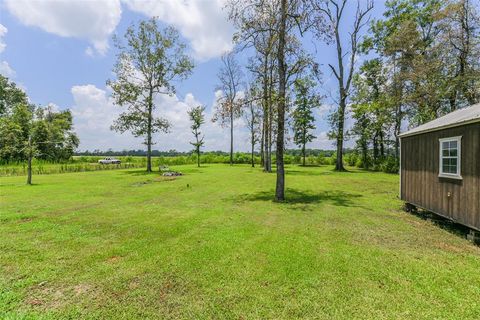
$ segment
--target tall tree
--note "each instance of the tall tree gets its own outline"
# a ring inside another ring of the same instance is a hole
[[[441,68],[444,63],[441,59],[442,55],[439,51],[439,47],[435,42],[441,31],[439,24],[440,13],[444,2],[440,0],[396,0],[385,2],[386,9],[381,20],[373,21],[371,29],[372,38],[368,37],[365,42],[369,46],[373,47],[384,65],[388,67],[388,76],[391,80],[387,92],[393,107],[394,129],[395,140],[394,145],[397,162],[399,161],[400,147],[399,137],[404,121],[408,115],[411,124],[420,124],[438,116],[443,110],[442,102],[446,96],[445,86],[448,82]]]
[[[450,94],[449,99],[450,107],[449,111],[453,111],[459,107],[466,105],[471,105],[480,102],[480,18],[479,7],[474,5],[475,1],[469,0],[459,0],[448,4],[443,11],[443,18],[440,23],[440,27],[443,31],[440,38],[442,44],[442,48],[448,50],[446,57],[451,57],[451,74],[449,78],[450,90]]]
[[[312,141],[316,138],[311,131],[316,130],[314,113],[313,112],[314,108],[320,107],[320,97],[314,92],[315,84],[310,78],[302,78],[295,81],[295,98],[294,102],[295,108],[293,112],[293,121],[294,143],[300,146],[303,160],[304,167],[306,163],[306,144]]]
[[[233,165],[234,133],[234,120],[240,117],[242,113],[242,103],[240,94],[243,75],[243,73],[240,66],[236,60],[233,52],[230,52],[223,55],[221,59],[223,64],[218,74],[218,78],[220,83],[217,88],[223,94],[218,97],[215,112],[212,121],[220,121],[222,126],[229,126],[230,130],[230,165]]]
[[[280,201],[285,200],[285,173],[283,156],[285,145],[285,118],[287,106],[287,90],[289,79],[294,74],[300,73],[306,59],[298,60],[301,56],[297,50],[302,48],[296,44],[297,36],[303,34],[310,25],[308,18],[310,14],[310,2],[302,0],[229,0],[226,5],[230,10],[230,16],[239,30],[235,37],[241,41],[255,48],[261,48],[261,63],[263,67],[264,93],[264,106],[276,106],[272,112],[263,113],[263,123],[268,125],[264,127],[264,142],[266,151],[269,145],[268,138],[270,134],[276,133],[276,178],[275,200]],[[268,156],[264,164],[268,166]]]
[[[287,68],[285,61],[285,52],[287,33],[287,0],[280,0],[281,1],[279,17],[278,36],[278,48],[277,52],[278,66],[278,77],[279,81],[278,90],[277,113],[277,129],[276,154],[277,175],[276,184],[275,199],[278,201],[285,201],[285,185],[284,152],[285,138],[284,140],[285,122],[286,96]]]
[[[201,135],[200,129],[201,125],[205,123],[205,115],[204,117],[205,106],[198,106],[196,107],[192,107],[188,112],[189,117],[191,122],[192,122],[191,126],[192,132],[195,138],[195,142],[189,142],[194,146],[197,156],[197,166],[200,167],[200,149],[204,144],[204,136]]]
[[[332,118],[335,127],[333,136],[334,135],[336,139],[337,157],[335,167],[337,171],[344,171],[343,156],[345,117],[346,109],[350,92],[351,84],[354,73],[360,46],[361,31],[369,19],[369,13],[373,8],[373,1],[370,0],[366,1],[366,7],[362,8],[360,0],[357,0],[357,6],[352,28],[348,37],[348,48],[346,51],[341,39],[347,38],[342,33],[341,29],[343,21],[345,17],[345,10],[348,0],[330,0],[326,1],[312,1],[315,9],[318,13],[326,18],[330,25],[331,31],[336,48],[336,65],[328,64],[338,82],[338,108]],[[324,36],[324,30],[322,26],[318,31],[317,35]],[[344,59],[348,59],[347,64]]]
[[[116,37],[115,44],[120,51],[114,69],[116,79],[107,81],[107,85],[112,88],[112,96],[116,105],[127,108],[112,125],[112,129],[121,132],[131,131],[134,136],[146,138],[144,142],[147,146],[147,172],[152,172],[151,157],[153,135],[157,132],[167,132],[170,125],[166,119],[156,116],[155,111],[159,108],[155,102],[156,96],[164,94],[171,95],[175,94],[175,87],[172,81],[184,79],[190,74],[193,68],[193,63],[191,59],[185,52],[185,45],[180,41],[178,31],[171,26],[161,30],[155,17],[147,21],[143,21],[137,26],[131,25],[125,33],[126,46]]]
[[[356,121],[352,129],[352,134],[357,137],[357,148],[361,150],[364,167],[368,168],[370,163],[368,156],[368,150],[370,143],[373,148],[373,160],[376,165],[384,158],[388,134],[392,132],[394,120],[394,112],[389,97],[388,90],[389,90],[387,78],[386,69],[379,58],[375,58],[366,61],[362,64],[358,72],[354,77],[351,101],[352,101],[351,108],[353,113],[353,117]]]

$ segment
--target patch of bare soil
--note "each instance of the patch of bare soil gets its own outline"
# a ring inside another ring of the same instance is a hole
[[[118,256],[112,256],[108,258],[107,261],[109,263],[116,263],[121,260],[122,257]]]
[[[25,223],[30,222],[35,219],[33,218],[35,217],[22,217],[19,219],[19,223]]]
[[[89,284],[81,283],[74,286],[51,286],[48,282],[44,281],[30,288],[30,289],[24,301],[29,306],[46,310],[57,310],[62,308],[70,303],[71,299],[77,298],[84,295],[92,295],[96,289]]]

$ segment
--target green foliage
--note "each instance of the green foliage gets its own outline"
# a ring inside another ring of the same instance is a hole
[[[73,131],[73,120],[70,110],[55,112],[49,107],[44,108],[22,103],[13,105],[8,105],[8,112],[4,113],[0,118],[0,163],[5,163],[26,160],[28,155],[36,157],[40,159],[52,161],[60,161],[69,159],[73,154],[79,143],[79,139]],[[14,85],[9,86],[10,90]]]
[[[10,114],[15,106],[20,105],[28,105],[28,98],[25,92],[21,89],[17,87],[15,83],[11,81],[6,77],[0,74],[0,118]]]

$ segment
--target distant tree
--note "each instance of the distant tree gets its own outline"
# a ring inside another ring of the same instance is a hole
[[[175,94],[175,87],[173,81],[186,78],[191,72],[193,68],[193,63],[190,57],[185,54],[185,46],[179,39],[178,31],[172,27],[160,29],[155,18],[142,22],[136,27],[130,25],[125,34],[126,46],[118,38],[114,38],[116,47],[120,50],[117,61],[113,70],[116,76],[116,80],[108,80],[107,84],[113,91],[112,96],[116,105],[127,108],[112,125],[112,129],[121,132],[131,131],[135,137],[145,137],[145,143],[147,147],[147,171],[152,172],[151,159],[152,135],[157,132],[167,132],[170,126],[169,122],[165,119],[154,115],[157,108],[155,101],[156,96],[163,94],[171,95]]]
[[[47,106],[46,108],[37,108],[34,115],[34,122],[31,129],[31,133],[33,144],[37,143],[38,158],[41,159],[53,161],[58,161],[70,159],[79,144],[79,140],[73,129],[73,118],[70,110],[65,110],[57,112],[53,111],[51,107]]]
[[[217,88],[223,94],[217,99],[216,109],[212,121],[214,122],[219,121],[222,126],[230,126],[230,165],[233,165],[233,150],[234,132],[233,128],[234,120],[240,117],[242,113],[242,104],[240,92],[243,74],[240,66],[236,60],[233,51],[222,55],[222,66],[218,74],[218,78],[220,83]]]
[[[315,118],[313,112],[314,108],[320,107],[320,97],[314,92],[315,84],[310,78],[300,78],[295,81],[294,85],[295,89],[294,88],[295,97],[294,104],[295,108],[293,112],[293,121],[294,143],[298,145],[301,149],[304,167],[306,163],[306,144],[312,141],[316,138],[313,134],[312,131],[316,129],[315,122]]]
[[[3,162],[18,161],[27,161],[27,184],[31,184],[32,180],[32,161],[34,158],[52,161],[60,161],[70,159],[79,144],[79,139],[73,131],[71,114],[68,110],[57,112],[52,111],[50,107],[44,108],[23,104],[18,104],[12,107],[6,116],[0,117],[0,159]]]
[[[362,8],[360,0],[357,0],[356,10],[352,28],[348,36],[342,35],[342,30],[341,25],[345,17],[345,10],[348,0],[330,0],[326,1],[312,1],[314,7],[318,14],[326,18],[330,25],[330,27],[336,49],[336,65],[328,64],[337,81],[339,97],[338,98],[338,108],[331,118],[332,124],[334,127],[332,136],[336,137],[337,153],[336,165],[335,167],[337,171],[344,171],[343,157],[343,153],[345,122],[345,116],[349,94],[357,60],[357,55],[360,48],[361,30],[365,25],[369,18],[368,14],[373,8],[373,1],[369,0],[365,1],[366,7]],[[322,24],[317,34],[324,38],[324,26]],[[343,38],[348,38],[348,49],[345,51]],[[348,62],[344,61],[348,58]]]
[[[251,166],[255,168],[255,160],[254,156],[256,143],[262,138],[260,136],[262,123],[261,122],[261,109],[257,102],[259,100],[256,91],[257,91],[254,85],[247,90],[247,94],[245,98],[245,106],[246,112],[244,112],[244,119],[250,134],[251,156]]]
[[[204,144],[204,136],[200,137],[201,135],[200,129],[201,125],[205,122],[204,116],[205,106],[198,106],[191,108],[188,112],[189,118],[192,123],[191,126],[192,132],[195,138],[195,142],[189,142],[194,146],[197,157],[197,166],[200,167],[200,149]]]
[[[25,144],[31,135],[31,131],[33,115],[33,106],[21,103],[19,103],[9,108],[8,113],[0,118],[0,156],[3,162],[18,161],[24,161],[28,158],[25,153]]]

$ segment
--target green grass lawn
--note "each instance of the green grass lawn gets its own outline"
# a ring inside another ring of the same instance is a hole
[[[227,319],[303,318],[337,319],[478,319],[480,314],[480,249],[460,237],[421,218],[401,211],[402,204],[397,198],[399,176],[359,171],[336,173],[329,167],[304,167],[292,166],[287,168],[287,203],[272,203],[275,176],[246,166],[206,165],[199,169],[192,166],[176,167],[186,175],[175,179],[145,174],[140,170],[118,170],[33,176],[34,186],[24,186],[25,177],[0,177],[0,319],[152,319],[156,318]]]

